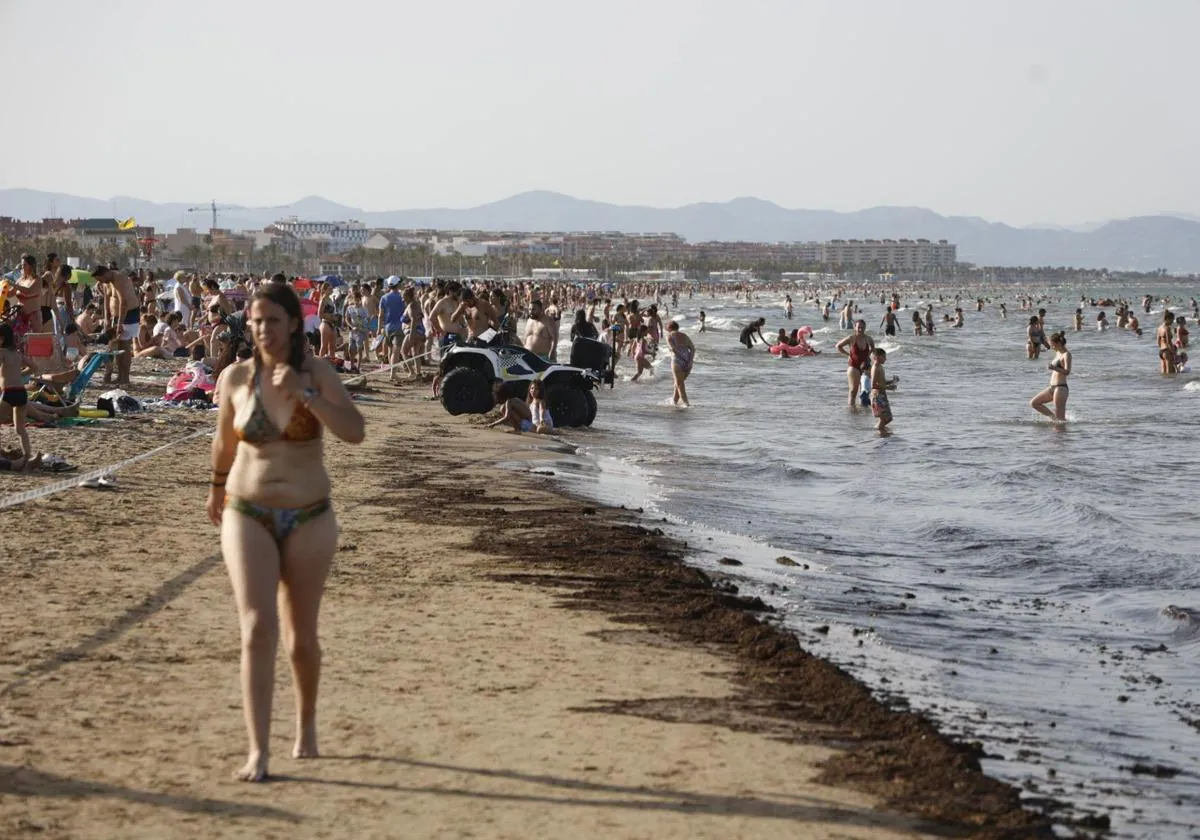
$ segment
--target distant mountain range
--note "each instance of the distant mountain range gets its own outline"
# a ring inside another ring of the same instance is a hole
[[[742,198],[720,203],[698,203],[676,208],[625,206],[585,200],[547,191],[533,191],[469,209],[422,209],[370,212],[311,196],[286,206],[256,207],[218,205],[218,227],[257,230],[284,216],[331,221],[355,219],[371,227],[461,229],[521,231],[579,231],[674,232],[693,242],[712,240],[774,241],[821,241],[840,238],[909,238],[944,239],[958,245],[959,259],[981,265],[1069,266],[1147,271],[1162,268],[1181,273],[1200,272],[1200,217],[1175,214],[1137,217],[1067,228],[1052,226],[1019,228],[974,217],[940,215],[930,210],[912,207],[879,207],[844,213],[824,210],[787,209],[760,199]],[[161,204],[124,196],[103,200],[22,189],[0,189],[0,215],[34,220],[54,214],[60,217],[130,217],[166,233],[184,226],[207,230],[212,218],[206,202]]]

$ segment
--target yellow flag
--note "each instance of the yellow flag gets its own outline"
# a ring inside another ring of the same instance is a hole
[[[124,220],[119,220],[119,230],[127,230],[136,227],[137,224],[135,219],[132,217]]]

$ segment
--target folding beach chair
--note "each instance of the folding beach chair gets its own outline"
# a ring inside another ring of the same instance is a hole
[[[77,377],[72,381],[65,398],[67,403],[75,403],[87,387],[91,379],[101,365],[117,356],[118,352],[108,351],[101,351],[93,354],[87,361]]]

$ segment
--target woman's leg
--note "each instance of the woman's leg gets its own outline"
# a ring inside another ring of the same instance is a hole
[[[521,427],[523,421],[532,421],[532,413],[527,402],[518,398],[514,397],[507,400],[504,410],[505,418],[514,430],[520,431]]]
[[[857,407],[857,397],[861,382],[861,371],[857,368],[850,366],[847,371],[848,385],[848,403],[851,408]]]
[[[241,682],[245,721],[249,738],[248,761],[235,775],[245,781],[261,781],[267,774],[275,657],[278,640],[278,619],[276,600],[280,577],[279,551],[274,539],[260,523],[231,508],[226,508],[222,519],[221,548],[238,607],[242,643],[241,662]]]
[[[284,541],[281,551],[281,587],[279,593],[279,605],[284,643],[291,662],[297,714],[296,739],[293,754],[294,758],[309,758],[318,756],[316,721],[316,707],[320,675],[321,655],[318,634],[318,614],[325,583],[337,545],[338,525],[333,511],[329,510],[314,520],[300,526]]]
[[[1054,396],[1054,390],[1047,388],[1039,393],[1030,401],[1030,407],[1041,414],[1054,419],[1054,413],[1045,406],[1052,401]]]
[[[1053,389],[1054,418],[1061,423],[1066,420],[1066,405],[1069,394],[1068,389],[1063,387]]]
[[[686,371],[678,370],[675,375],[676,390],[678,394],[679,400],[685,407],[689,406],[689,402],[685,387],[685,383],[690,371]]]

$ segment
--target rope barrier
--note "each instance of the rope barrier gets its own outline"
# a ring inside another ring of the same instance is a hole
[[[76,475],[71,478],[8,496],[0,500],[0,510],[69,490],[83,483],[125,468],[133,464],[152,457],[162,452],[200,436],[211,434],[210,430],[202,429],[171,442],[107,466]]]
[[[357,384],[369,377],[376,376],[385,373],[389,373],[398,367],[404,366],[408,363],[416,361],[433,355],[439,351],[438,347],[423,354],[382,366],[376,370],[363,373],[354,374],[348,378],[343,379],[343,383],[348,385],[353,384]]]

